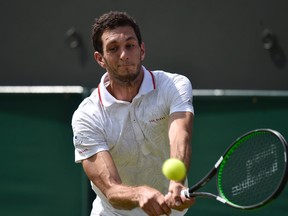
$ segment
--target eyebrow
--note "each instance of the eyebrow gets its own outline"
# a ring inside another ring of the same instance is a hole
[[[129,37],[124,41],[126,42],[132,40],[138,41],[137,38],[133,37],[135,36],[131,36]],[[111,44],[118,43],[118,41],[117,40],[113,40],[111,41],[106,45]]]

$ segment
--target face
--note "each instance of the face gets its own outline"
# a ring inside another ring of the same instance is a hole
[[[136,80],[139,76],[141,69],[142,62],[144,59],[145,54],[144,43],[139,46],[137,38],[134,31],[132,27],[128,26],[123,27],[119,27],[115,29],[111,30],[105,30],[102,36],[103,48],[103,55],[98,52],[94,52],[94,57],[101,67],[105,68],[109,75],[110,81],[114,81],[120,84],[128,84]]]

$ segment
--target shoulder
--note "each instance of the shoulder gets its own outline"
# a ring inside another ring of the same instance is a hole
[[[101,112],[101,105],[97,91],[99,90],[95,89],[91,94],[91,95],[87,97],[80,103],[78,107],[75,111],[72,118],[72,122],[73,120],[74,122],[81,119],[83,120],[84,119],[88,120],[90,118],[94,118],[95,116],[95,114],[100,114]]]
[[[187,85],[191,85],[191,81],[184,75],[176,73],[167,72],[162,70],[153,70],[155,71],[151,71],[155,78],[156,84],[158,84],[158,87],[169,87],[166,85],[172,85],[170,84],[177,85],[181,85],[185,84]]]

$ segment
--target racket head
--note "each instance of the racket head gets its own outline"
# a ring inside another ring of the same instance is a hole
[[[223,155],[223,159],[219,166],[217,173],[217,186],[220,197],[224,199],[228,205],[237,208],[248,210],[258,208],[268,203],[277,197],[281,193],[284,188],[288,178],[287,157],[287,152],[288,148],[287,143],[284,138],[279,132],[269,129],[259,129],[248,132],[233,142]]]

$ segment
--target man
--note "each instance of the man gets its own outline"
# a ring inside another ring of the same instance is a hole
[[[108,12],[97,19],[93,27],[92,40],[95,51],[94,56],[98,64],[107,71],[102,77],[97,89],[87,98],[83,101],[75,112],[72,119],[72,126],[74,135],[75,161],[82,164],[85,171],[97,196],[93,204],[91,215],[126,215],[136,216],[145,215],[184,215],[188,208],[194,203],[194,199],[188,199],[180,195],[180,191],[187,186],[187,181],[168,181],[161,172],[162,163],[170,157],[177,158],[183,161],[188,169],[190,161],[191,147],[190,149],[193,116],[192,95],[192,86],[188,79],[181,75],[173,74],[162,71],[149,71],[142,65],[145,55],[145,48],[141,36],[139,27],[133,18],[122,12]]]

